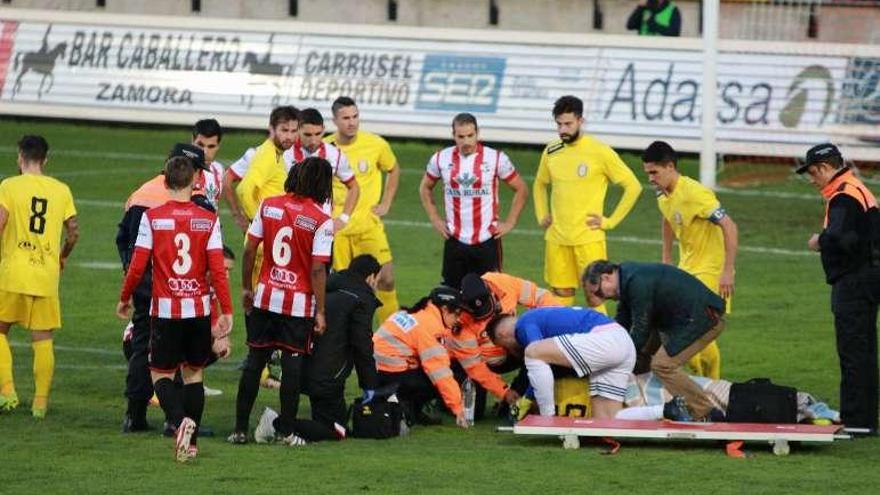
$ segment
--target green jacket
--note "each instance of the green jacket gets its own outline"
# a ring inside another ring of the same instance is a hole
[[[724,300],[693,276],[674,266],[655,263],[639,263],[630,262],[621,264],[619,274],[619,300],[616,320],[629,331],[637,350],[641,351],[647,345],[652,332],[657,333],[664,348],[670,356],[676,355],[716,325],[725,308]]]

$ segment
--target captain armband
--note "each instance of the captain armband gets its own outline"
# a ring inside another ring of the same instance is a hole
[[[713,223],[717,224],[727,215],[726,211],[722,206],[716,209],[709,215],[708,220]]]

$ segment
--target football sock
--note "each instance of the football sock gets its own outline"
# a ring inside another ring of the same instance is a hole
[[[293,424],[297,415],[299,403],[301,376],[301,371],[303,360],[302,355],[294,355],[286,351],[281,354],[282,377],[280,391],[280,406],[279,416],[275,423],[276,429],[283,437],[293,433]]]
[[[720,380],[721,359],[720,350],[717,341],[713,341],[697,354],[690,359],[689,364],[692,364],[694,360],[699,359],[701,372],[701,376],[707,377],[716,380]]]
[[[269,360],[273,349],[258,349],[250,348],[248,352],[241,374],[236,400],[236,412],[235,431],[240,432],[246,432],[249,427],[249,420],[250,414],[259,391],[260,376]]]
[[[34,409],[45,409],[53,378],[55,365],[53,340],[48,339],[32,342],[32,346],[34,355],[33,364],[33,370],[35,385],[34,401],[32,407]]]
[[[192,438],[191,444],[194,445],[198,442],[196,440],[198,433],[198,429],[201,423],[205,402],[204,387],[202,382],[183,385],[183,403],[185,416],[193,420],[196,424],[196,431]]]
[[[382,306],[376,309],[377,318],[380,324],[384,322],[389,317],[394,313],[399,310],[399,302],[398,302],[396,290],[393,289],[389,291],[381,290],[377,290],[376,293],[377,298],[382,302]]]
[[[528,377],[533,387],[536,401],[538,404],[541,416],[553,416],[555,412],[554,387],[554,376],[551,368],[549,364],[541,360],[525,357],[524,362],[528,372]]]
[[[169,422],[175,427],[179,426],[185,414],[180,389],[170,378],[161,378],[154,383],[154,388],[159,399],[160,405],[164,412]]]
[[[0,395],[9,396],[15,393],[12,366],[12,355],[7,336],[4,334],[0,334]]]

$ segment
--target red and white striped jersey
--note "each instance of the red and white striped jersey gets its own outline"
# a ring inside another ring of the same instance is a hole
[[[249,238],[263,242],[263,260],[258,283],[254,292],[254,307],[279,314],[297,317],[313,317],[315,313],[315,299],[311,285],[311,270],[313,261],[318,261],[326,264],[330,263],[333,238],[333,222],[312,199],[286,194],[267,198],[262,202],[247,232]]]
[[[347,184],[355,179],[355,175],[351,167],[345,154],[335,146],[331,144],[322,142],[320,146],[313,153],[304,147],[298,138],[293,145],[283,153],[283,158],[285,162],[286,173],[295,165],[312,156],[317,156],[326,159],[331,165],[333,171],[333,175],[339,179],[342,183]],[[332,213],[332,197],[322,206],[322,210],[329,215]]]
[[[197,170],[193,185],[193,194],[204,194],[217,212],[219,207],[219,200],[222,189],[224,169],[223,165],[219,161],[214,161],[209,166],[210,170]]]
[[[246,150],[242,156],[229,167],[229,173],[231,173],[236,180],[241,180],[246,174],[250,167],[253,158],[256,153],[256,148],[252,147]]]
[[[518,176],[512,163],[505,153],[479,143],[476,148],[475,152],[468,156],[462,156],[456,146],[449,147],[434,154],[428,164],[426,172],[427,176],[435,181],[442,179],[444,184],[445,217],[448,229],[457,240],[465,244],[472,245],[484,242],[492,237],[496,232],[499,206],[498,201],[498,179],[508,182]]]
[[[208,270],[212,274],[214,288],[224,314],[231,314],[232,310],[228,280],[223,262],[222,239],[217,215],[202,208],[189,201],[185,202],[171,200],[160,206],[148,210],[142,215],[133,255],[120,297],[120,301],[128,301],[144,272],[148,262],[152,261],[152,287],[151,316],[168,319],[180,319],[209,316],[211,312],[211,292],[207,280]]]

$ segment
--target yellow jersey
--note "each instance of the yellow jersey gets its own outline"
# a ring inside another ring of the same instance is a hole
[[[238,185],[236,191],[240,205],[245,215],[249,219],[253,218],[261,201],[269,197],[284,194],[284,183],[287,176],[283,157],[283,151],[277,148],[272,139],[267,139],[261,145],[257,147],[252,159],[250,167]]]
[[[566,144],[559,140],[555,140],[547,145],[542,154],[533,189],[535,212],[539,222],[548,214],[546,186],[551,185],[550,206],[552,222],[545,235],[545,239],[563,245],[576,245],[605,240],[605,230],[614,228],[625,217],[635,204],[641,191],[641,186],[634,174],[611,147],[590,136],[582,134],[574,143]],[[603,221],[602,229],[590,229],[586,224],[589,214],[604,215],[604,204],[609,181],[622,187],[624,192],[613,214]]]
[[[380,202],[383,190],[382,172],[387,173],[395,167],[397,160],[388,142],[379,135],[359,130],[352,143],[345,145],[340,144],[335,133],[325,137],[324,141],[338,147],[347,156],[349,163],[354,171],[359,188],[359,195],[357,204],[346,227],[341,231],[339,235],[355,235],[369,230],[381,221],[371,210]],[[342,212],[347,195],[347,187],[334,175],[333,184],[333,218],[338,217]]]
[[[679,268],[694,275],[710,274],[720,276],[725,259],[723,232],[717,223],[726,215],[713,191],[690,177],[680,176],[673,190],[669,195],[661,194],[657,199],[659,208],[664,218],[669,224],[679,242]]]
[[[24,174],[3,180],[0,184],[0,204],[9,214],[0,242],[0,290],[41,297],[58,297],[62,229],[65,221],[77,214],[69,186],[49,176],[30,174]]]

